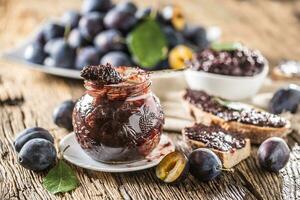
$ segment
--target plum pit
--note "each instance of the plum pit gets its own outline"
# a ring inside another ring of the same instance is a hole
[[[166,183],[176,183],[183,180],[187,177],[189,169],[188,160],[186,156],[182,153],[177,151],[170,153],[164,157],[156,168],[156,176],[161,180]]]

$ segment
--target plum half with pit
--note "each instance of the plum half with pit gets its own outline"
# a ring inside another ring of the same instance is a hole
[[[170,24],[177,30],[183,30],[186,23],[185,18],[183,14],[182,9],[178,6],[174,6],[168,5],[170,6],[167,6],[162,9],[160,17],[162,22],[166,24]]]
[[[162,181],[166,183],[178,183],[186,179],[188,175],[189,169],[189,163],[187,157],[183,153],[176,151],[168,154],[163,158],[156,168],[156,177],[160,179]]]
[[[290,155],[290,151],[288,146],[285,141],[281,138],[277,137],[271,137],[264,141],[260,146],[257,153],[258,162],[261,167],[267,170],[272,172],[276,172],[283,168],[287,163],[289,159]]]
[[[197,179],[201,181],[206,182],[214,179],[220,175],[222,170],[222,164],[220,160],[216,154],[209,149],[201,148],[199,148],[190,153],[189,157],[190,171],[193,176]]]

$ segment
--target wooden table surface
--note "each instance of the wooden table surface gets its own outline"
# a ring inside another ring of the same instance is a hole
[[[52,109],[61,102],[68,99],[77,99],[83,92],[82,82],[60,78],[28,70],[20,65],[0,60],[0,200],[21,199],[127,199],[300,199],[300,149],[297,145],[300,141],[300,136],[294,131],[288,138],[288,143],[293,150],[289,164],[279,173],[269,173],[261,170],[255,162],[255,154],[256,148],[253,149],[251,157],[236,166],[234,173],[225,172],[217,179],[208,183],[201,183],[189,177],[187,181],[176,186],[162,184],[155,177],[152,169],[131,173],[122,173],[118,174],[94,172],[73,166],[80,181],[80,186],[74,191],[58,195],[51,195],[42,187],[41,182],[46,173],[37,173],[24,169],[18,164],[12,144],[14,136],[26,127],[39,126],[52,130],[57,143],[67,132],[56,127],[51,120]],[[223,40],[228,41],[236,40],[243,42],[251,47],[260,49],[273,65],[284,58],[291,59],[300,59],[300,20],[296,16],[300,14],[299,1],[275,1],[253,0],[246,1],[222,0],[196,0],[182,1],[176,0],[183,7],[188,19],[192,22],[207,25],[219,25],[223,31]],[[0,0],[0,50],[4,51],[21,42],[43,21],[61,14],[66,8],[80,8],[80,1],[38,0]],[[144,0],[137,3],[141,5],[152,5],[165,4],[172,1],[148,1]]]

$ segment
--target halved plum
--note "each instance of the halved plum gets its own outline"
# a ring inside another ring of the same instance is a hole
[[[156,168],[156,176],[161,180],[166,183],[178,183],[179,181],[183,181],[187,177],[189,170],[189,165],[187,157],[183,153],[176,151],[168,154],[163,158]]]

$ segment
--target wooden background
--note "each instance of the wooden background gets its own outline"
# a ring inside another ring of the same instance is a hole
[[[258,167],[255,161],[255,148],[251,157],[237,166],[234,173],[225,173],[218,179],[208,183],[200,183],[191,177],[184,183],[174,186],[159,183],[155,178],[152,169],[133,173],[116,174],[95,172],[75,167],[81,185],[75,191],[61,195],[51,195],[42,187],[41,183],[44,173],[36,173],[26,170],[17,164],[16,156],[13,150],[12,143],[13,139],[17,133],[25,128],[38,125],[52,130],[57,142],[67,133],[63,130],[57,128],[52,122],[51,116],[53,108],[61,102],[71,98],[75,99],[82,95],[83,90],[81,82],[42,74],[28,70],[18,65],[0,59],[0,200],[21,199],[161,199],[300,199],[300,171],[299,167],[300,149],[296,144],[300,142],[300,136],[294,132],[288,139],[290,147],[294,149],[288,166],[278,174],[265,172]],[[300,5],[299,1],[276,1],[254,0],[243,1],[231,0],[175,0],[178,4],[182,6],[189,20],[195,23],[206,25],[218,25],[223,29],[223,41],[240,41],[251,47],[260,49],[273,66],[282,59],[300,59],[300,17]],[[79,8],[81,1],[77,0],[68,1],[50,0],[0,0],[0,51],[6,50],[23,41],[38,25],[44,21],[62,14],[66,9]],[[143,1],[135,1],[140,5],[163,5],[174,1],[169,0],[159,1]]]

